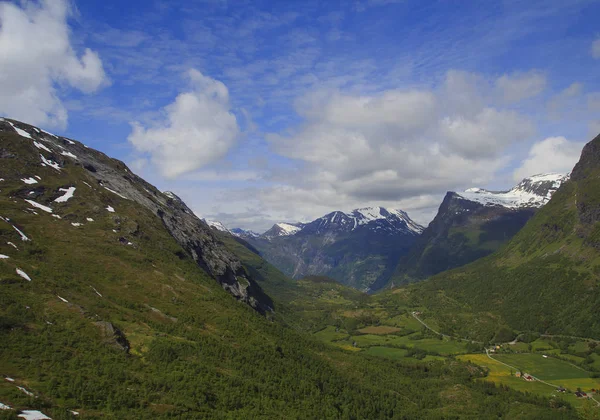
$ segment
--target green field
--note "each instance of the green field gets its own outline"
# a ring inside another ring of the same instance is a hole
[[[575,390],[579,387],[586,391],[600,387],[600,378],[592,378],[590,373],[568,362],[551,357],[545,358],[540,354],[502,354],[494,356],[497,360],[518,368],[521,370],[550,383],[566,387],[568,389]]]

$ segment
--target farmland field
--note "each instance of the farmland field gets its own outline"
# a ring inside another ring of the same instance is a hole
[[[457,356],[457,360],[468,361],[490,370],[485,380],[509,386],[519,391],[535,393],[539,395],[560,397],[579,407],[584,404],[584,400],[576,398],[572,392],[581,387],[586,393],[593,389],[597,389],[600,384],[599,378],[591,378],[589,373],[558,359],[548,358],[543,358],[541,354],[505,354],[492,356],[498,360],[490,359],[486,354],[469,354]],[[571,392],[563,394],[557,393],[553,387],[537,381],[529,382],[514,376],[515,371],[499,362],[500,361],[519,368],[530,374],[551,384],[565,387]]]

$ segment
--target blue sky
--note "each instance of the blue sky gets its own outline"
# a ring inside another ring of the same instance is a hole
[[[374,205],[402,208],[424,225],[432,218],[446,191],[471,187],[508,188],[525,176],[548,171],[568,171],[576,161],[583,144],[600,131],[600,32],[597,28],[599,1],[435,1],[413,0],[304,1],[85,1],[47,0],[22,2],[0,2],[0,114],[29,122],[81,141],[127,163],[136,172],[161,189],[177,192],[199,215],[224,222],[226,226],[266,230],[274,221],[307,221],[334,210]]]

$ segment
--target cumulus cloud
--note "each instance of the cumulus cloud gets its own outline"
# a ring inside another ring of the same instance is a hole
[[[150,127],[145,127],[139,122],[132,122],[133,129],[128,139],[137,151],[149,155],[151,161],[160,171],[164,177],[173,178],[198,169],[223,157],[235,143],[240,132],[235,115],[231,112],[227,87],[221,82],[204,75],[193,68],[187,73],[190,82],[191,90],[178,95],[174,102],[163,108],[164,120]]]
[[[527,157],[513,173],[513,177],[515,181],[519,181],[524,178],[532,175],[551,172],[564,173],[570,172],[579,159],[584,143],[570,141],[563,137],[550,137],[534,144],[531,148]]]
[[[509,75],[502,75],[496,82],[496,86],[499,90],[504,100],[509,103],[513,103],[539,95],[546,88],[546,78],[544,74],[536,71],[530,71],[525,73],[516,73]]]
[[[58,94],[58,88],[71,87],[86,93],[94,92],[108,81],[98,54],[86,48],[81,56],[76,53],[71,43],[68,21],[72,11],[67,0],[43,0],[39,2],[21,2],[22,7],[6,2],[0,2],[0,73],[0,113],[35,124],[65,128],[67,121],[67,111]]]
[[[298,190],[324,203],[325,197],[318,197],[319,193],[336,192],[329,198],[346,196],[356,201],[379,200],[400,200],[432,193],[438,194],[465,184],[486,183],[508,160],[502,153],[514,142],[523,141],[532,136],[535,130],[533,124],[525,117],[514,111],[485,106],[483,101],[460,99],[469,109],[447,105],[453,101],[445,96],[456,87],[458,74],[450,74],[445,85],[438,91],[425,90],[387,91],[376,95],[360,96],[327,91],[312,94],[297,101],[297,111],[304,119],[304,123],[288,136],[272,135],[268,138],[276,153],[303,163],[304,172],[301,178],[303,185],[294,185],[294,192],[299,200],[308,201]],[[469,78],[463,77],[458,85],[469,85]]]
[[[591,54],[594,59],[600,59],[600,38],[595,40],[592,43],[591,50]]]

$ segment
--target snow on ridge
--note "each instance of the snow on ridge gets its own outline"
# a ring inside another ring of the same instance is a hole
[[[301,230],[301,228],[288,223],[280,222],[275,225],[281,229],[281,235],[285,235],[285,236],[297,234],[296,233]]]
[[[74,193],[76,189],[76,187],[70,187],[66,189],[60,187],[59,191],[63,191],[65,194],[61,196],[54,200],[54,202],[66,202],[74,196]]]
[[[540,207],[546,204],[550,199],[553,194],[563,183],[569,179],[570,174],[547,173],[530,176],[524,179],[517,185],[508,191],[494,192],[479,188],[470,188],[458,194],[459,197],[488,206],[501,206],[513,209],[525,207]],[[553,185],[548,189],[546,194],[541,194],[535,191],[535,188],[543,186],[552,181]]]
[[[29,133],[17,127],[12,123],[9,121],[7,121],[20,136],[25,137],[31,139],[33,139]],[[4,121],[6,121],[5,119]]]
[[[345,213],[350,217],[359,219],[355,225],[364,225],[376,220],[387,220],[390,215],[395,216],[406,223],[408,229],[416,233],[421,233],[424,229],[423,227],[416,223],[409,217],[407,213],[401,210],[393,209],[388,209],[379,206],[375,207],[371,207],[356,209],[349,213]]]
[[[31,177],[27,178],[24,178],[20,180],[23,182],[29,185],[38,183],[38,182],[35,178]]]
[[[230,233],[230,230],[223,225],[220,221],[216,221],[207,219],[203,219],[207,225],[208,224],[211,227],[217,229],[217,230]]]

